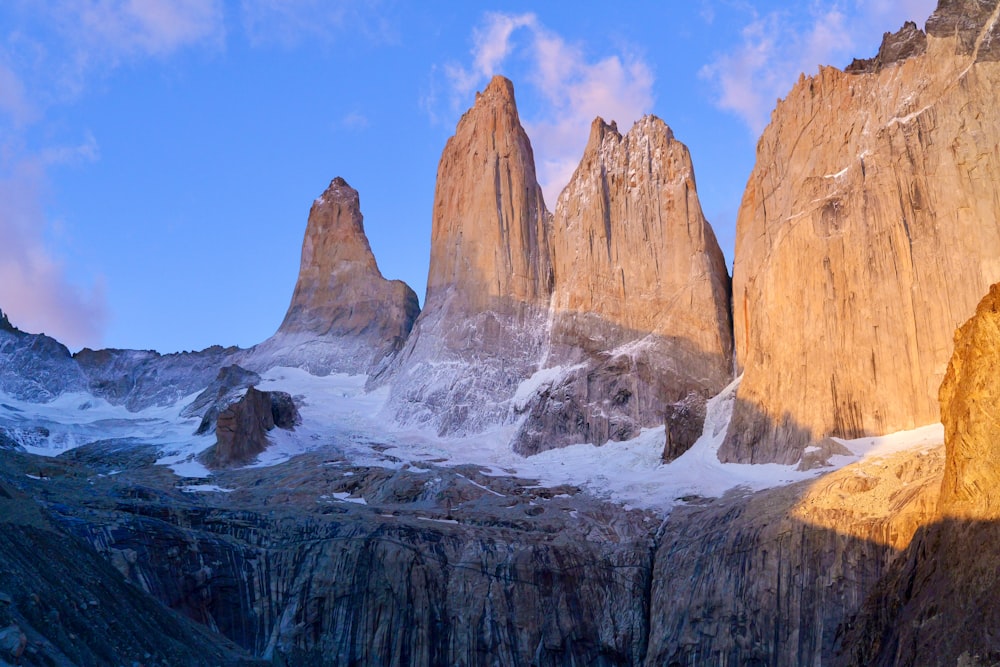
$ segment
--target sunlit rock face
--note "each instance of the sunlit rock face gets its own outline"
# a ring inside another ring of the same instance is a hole
[[[297,357],[315,357],[307,361],[326,367],[316,370],[362,373],[376,367],[401,348],[419,312],[417,295],[404,282],[386,280],[379,270],[364,230],[358,192],[338,176],[312,205],[303,242],[300,270],[289,308],[275,338],[262,346],[268,351],[282,349],[292,362],[296,361],[295,346],[306,348]]]
[[[941,414],[948,450],[939,506],[942,516],[994,521],[1000,518],[1000,380],[997,372],[1000,362],[1000,284],[994,284],[987,295],[980,303],[975,314],[955,335],[955,350],[940,390]]]
[[[728,272],[714,233],[701,212],[690,154],[661,119],[646,115],[623,136],[614,124],[595,119],[580,165],[559,198],[550,235],[554,283],[551,305],[550,339],[542,364],[545,369],[560,369],[531,396],[522,398],[528,413],[514,444],[517,450],[528,454],[574,442],[601,443],[634,437],[642,427],[662,425],[667,405],[686,399],[690,393],[702,397],[715,394],[730,382],[732,348]]]
[[[536,177],[531,145],[520,123],[510,80],[497,76],[476,98],[474,106],[462,116],[454,136],[448,140],[439,163],[433,213],[431,255],[425,306],[406,345],[391,368],[376,383],[393,378],[388,412],[399,422],[429,426],[444,434],[475,432],[510,419],[509,402],[519,383],[535,371],[542,349],[553,277],[547,235],[550,221]]]
[[[998,406],[1000,402],[1000,382],[995,371],[1000,363],[1000,285],[994,283],[969,320],[955,333],[955,349],[939,392],[945,442],[943,474],[934,514],[917,531],[912,542],[894,561],[846,631],[840,664],[861,665],[924,665],[935,666],[995,664],[1000,660],[1000,641],[990,630],[1000,621],[1000,606],[996,594],[1000,579],[995,556],[1000,547],[1000,500],[997,490],[1000,480]]]
[[[938,421],[937,393],[952,349],[952,332],[971,315],[986,287],[1000,278],[1000,197],[1000,107],[996,104],[1000,67],[993,54],[997,24],[997,2],[942,2],[927,24],[926,48],[896,49],[875,68],[855,74],[825,67],[814,77],[804,77],[777,107],[758,145],[758,158],[739,211],[733,282],[734,327],[738,364],[744,375],[728,436],[719,456],[726,461],[791,463],[799,459],[805,446],[831,435],[850,437],[896,431]]]

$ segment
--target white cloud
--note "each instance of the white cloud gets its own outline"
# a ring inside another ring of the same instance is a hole
[[[488,13],[482,26],[474,30],[471,66],[451,64],[444,69],[452,87],[453,102],[467,101],[471,91],[488,81],[492,75],[515,69],[521,76],[515,77],[515,84],[526,81],[543,104],[528,116],[522,112],[526,129],[531,137],[536,158],[538,176],[548,207],[553,208],[559,192],[566,185],[581,157],[593,119],[598,116],[629,125],[652,108],[653,71],[641,58],[629,53],[612,55],[599,59],[591,58],[582,46],[569,43],[561,36],[542,25],[534,14]],[[518,41],[519,31],[525,33],[525,39]]]
[[[113,58],[138,55],[167,55],[183,47],[204,43],[220,44],[225,34],[221,0],[120,0],[116,1],[96,0],[85,2],[70,0],[58,7],[64,22],[64,28],[78,45],[93,52],[101,52]]]
[[[877,48],[883,32],[897,30],[905,20],[914,20],[921,26],[936,4],[936,0],[872,0],[855,0],[852,7],[846,7],[844,1],[820,7],[818,3],[795,5],[790,9],[759,15],[751,9],[750,22],[742,29],[740,45],[718,56],[701,70],[701,76],[715,85],[717,106],[741,117],[756,137],[763,130],[776,101],[787,94],[801,73],[814,74],[820,65],[845,66],[853,56],[870,57],[875,53],[858,53],[858,48]]]

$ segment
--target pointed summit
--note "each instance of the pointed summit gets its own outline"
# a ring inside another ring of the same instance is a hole
[[[397,375],[388,407],[401,422],[432,425],[443,433],[473,432],[509,418],[508,403],[518,384],[535,370],[542,346],[552,278],[548,239],[549,217],[536,176],[531,144],[519,120],[511,81],[498,76],[476,98],[474,106],[461,117],[454,135],[447,142],[439,164],[432,222],[432,247],[425,307],[404,350],[389,375]]]
[[[344,349],[336,368],[343,371],[363,372],[402,345],[419,311],[416,294],[404,282],[385,280],[378,268],[365,234],[358,193],[343,178],[337,177],[312,205],[303,243],[299,275],[289,308],[277,336],[336,339]]]

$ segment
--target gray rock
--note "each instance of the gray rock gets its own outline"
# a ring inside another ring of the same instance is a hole
[[[27,637],[16,624],[11,624],[0,631],[0,656],[16,661],[23,655],[27,642]]]
[[[977,39],[997,5],[997,0],[939,0],[938,6],[926,22],[926,30],[929,35],[941,38],[958,37],[956,52],[960,55],[971,55],[975,50]],[[994,49],[987,49],[992,54]]]

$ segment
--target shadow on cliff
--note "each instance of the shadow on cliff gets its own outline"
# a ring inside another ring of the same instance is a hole
[[[956,519],[945,519],[919,528],[909,546],[895,558],[856,616],[845,627],[845,646],[850,647],[844,664],[911,667],[1000,665],[1000,569],[997,565],[997,556],[1000,552],[1000,522]]]

